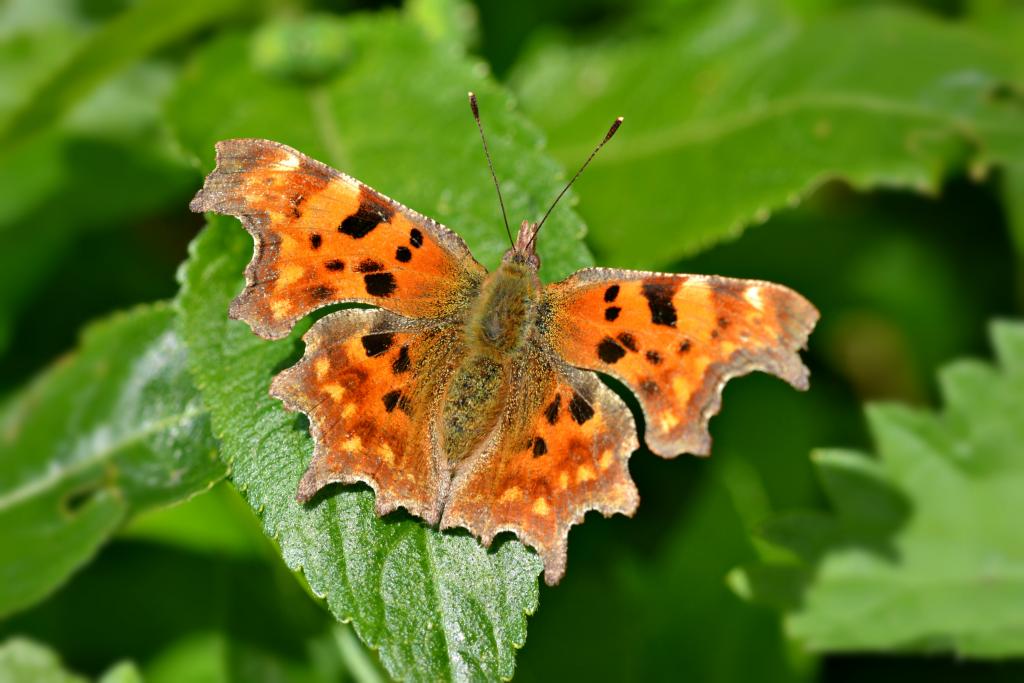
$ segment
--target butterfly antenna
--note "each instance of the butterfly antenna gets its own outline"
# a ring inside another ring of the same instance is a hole
[[[619,116],[615,120],[602,140],[595,148],[573,177],[565,186],[557,196],[539,223],[538,223],[530,240],[527,244],[527,249],[534,242],[541,228],[556,205],[586,168],[601,149],[614,135],[623,122],[623,117]]]
[[[493,165],[480,117],[478,105],[476,97],[473,92],[469,92],[468,95],[472,113],[479,131],[483,148],[487,162],[498,197],[504,223],[510,243],[514,248],[515,244],[512,237],[508,219],[499,183],[495,173]]]

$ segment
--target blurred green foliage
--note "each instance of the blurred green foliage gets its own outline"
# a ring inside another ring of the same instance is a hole
[[[1024,652],[1024,635],[1017,608],[1024,599],[1024,549],[1018,529],[1024,471],[1019,449],[1024,439],[1024,421],[1010,407],[1024,392],[1024,324],[1001,323],[991,328],[999,368],[976,361],[960,361],[943,369],[940,379],[946,410],[939,416],[897,404],[872,404],[867,411],[868,424],[879,449],[879,459],[837,449],[816,451],[814,461],[835,514],[791,513],[769,521],[762,533],[764,538],[782,548],[773,561],[733,575],[739,590],[793,612],[787,622],[791,634],[818,650],[951,650],[963,657],[1020,657]]]
[[[58,654],[48,647],[24,638],[13,638],[0,645],[0,669],[8,680],[31,681],[38,683],[86,683],[87,678],[68,671],[63,667]],[[101,683],[134,683],[142,680],[136,668],[129,661],[116,664],[96,679]]]
[[[1012,0],[865,3],[839,0],[594,0],[498,2],[319,0],[8,0],[0,10],[0,467],[0,680],[350,680],[480,678],[636,680],[1020,680],[1022,592],[1012,579],[1021,560],[1013,524],[1021,462],[1019,324],[995,328],[999,369],[963,361],[937,375],[955,357],[988,355],[989,319],[1019,315],[1024,296],[1024,7]],[[627,122],[548,223],[539,245],[548,282],[592,263],[769,279],[795,287],[823,311],[808,354],[813,389],[802,395],[762,376],[733,382],[712,425],[714,458],[664,461],[641,449],[630,463],[643,500],[635,519],[590,517],[571,534],[569,571],[558,588],[537,587],[537,558],[513,538],[486,552],[465,534],[439,533],[403,515],[375,518],[367,489],[343,490],[309,511],[291,497],[311,447],[304,423],[265,395],[269,378],[301,353],[297,336],[269,344],[225,317],[252,245],[235,221],[216,219],[207,227],[186,209],[220,138],[245,135],[277,139],[348,172],[457,230],[488,267],[504,250],[500,217],[464,96],[476,90],[512,220],[536,218],[617,114]],[[78,333],[89,320],[136,304],[174,299],[124,312]],[[889,401],[864,420],[863,401]],[[956,585],[931,594],[938,574]]]
[[[0,414],[4,442],[0,471],[0,546],[17,551],[3,564],[0,585],[0,617],[43,598],[73,570],[90,558],[121,522],[138,511],[174,502],[204,490],[224,475],[206,412],[187,372],[186,348],[174,330],[175,315],[167,304],[131,310],[86,330],[77,356],[43,374]]]

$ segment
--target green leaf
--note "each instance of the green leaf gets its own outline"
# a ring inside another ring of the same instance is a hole
[[[990,95],[989,107],[994,113],[987,132],[992,147],[990,163],[999,165],[998,185],[1005,208],[1006,217],[1019,260],[1024,260],[1024,135],[1020,133],[1024,114],[1024,41],[1020,40],[1024,26],[1024,6],[1009,0],[977,0],[968,3],[970,25],[1000,46],[1012,63],[1013,76],[997,86]],[[1018,283],[1018,299],[1024,298],[1024,281]]]
[[[45,602],[0,624],[0,639],[13,633],[42,640],[57,649],[71,668],[86,672],[102,671],[118,660],[130,657],[149,683],[189,681],[285,681],[301,683],[332,683],[348,679],[341,641],[349,628],[336,623],[332,616],[305,593],[264,538],[254,515],[246,509],[251,524],[268,552],[246,557],[205,552],[135,540],[115,540],[87,567]],[[204,494],[179,507],[190,507],[209,495]]]
[[[72,255],[75,239],[92,232],[94,239],[125,239],[114,231],[130,222],[132,230],[140,231],[139,216],[149,216],[165,208],[170,200],[183,194],[194,176],[177,160],[172,159],[154,138],[151,130],[126,139],[113,140],[56,132],[35,138],[33,143],[19,148],[18,153],[0,159],[0,184],[18,197],[0,206],[0,211],[17,211],[7,220],[0,220],[0,236],[6,248],[0,253],[0,352],[7,346],[17,316],[23,312],[32,296],[52,282],[54,272],[65,258],[72,268],[78,265]],[[172,229],[151,223],[146,226],[151,235],[171,236]],[[117,197],[109,194],[110,187],[120,188]]]
[[[1024,435],[1024,323],[999,322],[991,328],[1000,367],[963,360],[947,367],[939,377],[947,408],[939,415],[898,405],[872,405],[867,418],[879,450],[879,457],[825,450],[814,458],[835,514],[779,519],[768,526],[766,536],[772,543],[792,553],[791,561],[764,564],[745,570],[734,578],[753,598],[788,605],[788,632],[816,651],[951,651],[962,657],[1007,657],[1024,655],[1024,629],[1019,608],[1024,600],[1024,548],[1018,522],[1023,514],[1024,458],[1020,448]]]
[[[73,105],[56,124],[0,149],[0,183],[5,189],[4,201],[0,202],[0,236],[6,248],[0,253],[0,352],[7,345],[13,322],[34,292],[51,282],[54,271],[83,231],[110,230],[165,209],[174,198],[186,196],[194,177],[171,146],[159,122],[162,103],[177,72],[169,64],[144,62],[130,65],[94,87]],[[64,67],[78,46],[96,36],[83,19],[59,14],[20,27],[15,19],[10,33],[0,35],[0,122],[32,103]]]
[[[1001,191],[1012,235],[1017,251],[1021,258],[1024,258],[1024,162],[1005,165],[1004,176],[1001,183]],[[1024,298],[1024,283],[1020,283],[1018,287],[1019,294],[1018,298]]]
[[[1014,60],[1018,77],[1024,77],[1024,45],[1019,38],[1024,27],[1024,6],[1015,0],[968,0],[965,4],[965,19],[975,28],[979,29],[998,42]]]
[[[23,139],[55,122],[85,95],[112,74],[160,48],[183,38],[214,22],[241,10],[246,4],[240,0],[140,0],[102,26],[69,55],[63,66],[44,82],[23,105],[16,109],[0,126],[0,139],[7,143]]]
[[[515,649],[525,641],[526,614],[536,610],[539,560],[512,538],[487,551],[465,533],[440,533],[400,514],[381,520],[374,515],[372,493],[362,488],[344,488],[311,508],[295,503],[296,487],[313,449],[304,419],[288,413],[266,393],[272,376],[297,359],[299,330],[287,341],[272,343],[256,338],[245,325],[227,320],[228,302],[243,288],[242,272],[252,253],[252,242],[234,219],[214,218],[192,247],[179,302],[194,375],[208,406],[234,481],[263,520],[266,532],[277,540],[288,567],[302,569],[310,585],[339,619],[352,622],[362,641],[379,650],[382,661],[393,677],[419,679],[509,678],[513,673]],[[508,245],[466,98],[467,89],[477,92],[512,219],[539,216],[558,189],[556,166],[539,152],[539,136],[529,124],[510,111],[509,99],[458,46],[431,43],[413,22],[400,15],[382,14],[343,22],[316,16],[303,19],[311,39],[327,34],[323,23],[340,28],[348,40],[334,46],[352,57],[337,60],[333,74],[318,69],[315,80],[282,77],[288,69],[269,69],[266,55],[255,54],[282,25],[269,23],[252,36],[232,34],[210,43],[189,68],[170,112],[184,146],[210,167],[214,142],[225,137],[254,136],[278,139],[351,174],[460,232],[483,263],[494,266]],[[553,215],[540,244],[546,278],[561,277],[590,261],[580,239],[584,227],[566,205]],[[301,27],[292,22],[286,28],[293,35]]]
[[[225,482],[216,485],[208,492],[191,499],[185,504],[147,510],[134,517],[117,535],[118,539],[155,542],[195,552],[245,558],[263,556],[270,546],[251,509],[234,488]],[[211,520],[217,520],[217,524],[211,524]]]
[[[840,179],[860,190],[899,187],[932,194],[938,191],[945,176],[969,163],[976,172],[1018,156],[1024,140],[1020,109],[1002,104],[990,97],[1011,74],[1008,58],[982,36],[922,14],[894,8],[873,8],[841,13],[804,24],[769,4],[737,1],[679,14],[681,18],[656,33],[575,47],[553,44],[540,48],[519,68],[515,80],[525,105],[550,134],[555,155],[567,163],[579,163],[616,113],[627,118],[619,136],[578,183],[594,246],[612,265],[649,266],[652,258],[663,264],[740,233],[749,224],[764,221],[772,212],[797,203],[827,180]]]
[[[405,10],[413,20],[417,22],[428,36],[436,42],[450,41],[465,47],[475,46],[479,41],[478,11],[474,4],[466,0],[406,0]]]
[[[118,227],[125,220],[134,220],[165,208],[171,198],[184,196],[192,175],[170,145],[156,118],[175,71],[166,63],[141,62],[142,58],[246,7],[242,0],[146,0],[134,3],[96,27],[82,15],[86,9],[41,0],[36,7],[10,8],[10,33],[0,32],[0,183],[5,189],[5,201],[0,202],[0,235],[6,247],[0,255],[0,352],[7,345],[13,320],[28,297],[48,279],[77,236],[89,229]]]
[[[0,679],[6,683],[86,683],[86,678],[68,671],[63,665],[58,654],[45,645],[23,637],[13,637],[0,644]],[[116,664],[96,679],[97,683],[141,683],[142,679],[136,667],[130,662],[124,661]]]
[[[836,422],[851,419],[819,377],[808,392],[796,392],[774,378],[759,373],[733,382],[726,390],[723,412],[713,419],[714,450],[711,459],[681,457],[667,462],[641,448],[629,462],[642,499],[636,518],[591,519],[573,531],[571,569],[561,585],[542,594],[544,609],[531,619],[530,637],[517,663],[517,680],[660,680],[736,682],[809,680],[815,658],[788,645],[778,613],[744,602],[731,593],[723,578],[732,567],[758,558],[747,527],[764,516],[763,509],[809,503],[817,493],[812,469],[801,454],[835,433]]]
[[[158,305],[122,314],[87,330],[78,353],[51,369],[5,406],[0,421],[0,613],[5,615],[43,598],[93,555],[98,547],[127,516],[145,508],[174,502],[206,488],[224,475],[209,428],[208,419],[186,369],[185,348],[173,329],[174,313],[168,305]]]
[[[730,593],[722,578],[730,566],[754,555],[745,531],[719,480],[705,477],[695,489],[686,491],[686,511],[675,515],[676,520],[658,524],[659,543],[655,552],[632,552],[596,535],[589,540],[601,562],[546,596],[546,608],[534,621],[531,638],[520,657],[520,680],[641,680],[793,682],[809,679],[809,663],[785,656],[785,639],[778,619],[767,610],[746,604]],[[710,463],[703,461],[691,468],[690,477],[699,477]],[[685,462],[668,463],[678,469]],[[639,519],[623,522],[634,526]]]
[[[143,683],[143,677],[134,663],[125,661],[116,664],[101,675],[98,679],[98,683]]]
[[[0,127],[6,124],[16,110],[24,106],[49,78],[65,64],[74,50],[84,42],[89,32],[85,21],[60,0],[40,0],[28,3],[22,0],[5,3],[0,9],[0,80],[5,86],[0,92]]]
[[[59,184],[62,173],[60,147],[50,139],[41,144],[23,145],[21,151],[0,151],[0,184],[6,188],[4,201],[0,203],[0,235],[7,247],[0,256],[0,350],[5,348],[11,333],[10,324],[18,303],[32,287],[33,274],[45,270],[45,262],[51,251],[56,251],[53,245],[47,246],[48,240],[36,238],[37,230],[18,230],[15,222],[39,206]],[[77,44],[84,40],[85,29],[67,13],[57,9],[56,2],[41,1],[30,6],[23,3],[9,3],[0,9],[0,25],[7,29],[0,34],[0,127],[18,107],[22,105],[49,74],[58,69]]]
[[[45,646],[25,638],[11,638],[0,645],[0,680],[12,683],[86,683],[86,678],[68,672],[63,666],[57,654]]]

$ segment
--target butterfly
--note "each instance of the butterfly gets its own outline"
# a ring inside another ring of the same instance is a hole
[[[375,491],[375,511],[381,516],[401,508],[435,526],[467,529],[487,547],[499,533],[510,531],[540,554],[547,584],[556,584],[566,571],[568,531],[591,510],[632,515],[640,500],[627,461],[639,445],[634,417],[626,404],[596,373],[613,376],[637,396],[645,419],[647,447],[661,457],[710,453],[709,420],[719,409],[722,388],[730,378],[758,370],[774,374],[800,390],[808,387],[808,371],[798,356],[819,316],[815,308],[794,290],[764,281],[587,267],[554,284],[542,284],[534,239],[551,209],[538,224],[524,221],[497,269],[488,273],[456,233],[356,180],[285,145],[262,139],[231,139],[216,144],[216,166],[192,202],[191,210],[236,216],[255,240],[254,256],[245,271],[246,285],[228,312],[266,339],[281,339],[309,312],[343,302],[375,307],[342,309],[317,320],[305,335],[303,359],[274,378],[269,391],[289,409],[306,413],[315,445],[312,460],[298,485],[297,500],[306,503],[328,484],[364,482]],[[469,95],[489,166],[494,174],[474,95]],[[621,123],[620,117],[581,168],[581,172]]]

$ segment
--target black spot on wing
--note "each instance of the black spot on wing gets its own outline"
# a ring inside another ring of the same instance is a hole
[[[410,261],[412,257],[412,251],[407,247],[403,246],[399,246],[396,251],[395,258],[400,262],[406,263]]]
[[[392,369],[395,374],[399,374],[408,371],[411,365],[408,348],[408,345],[404,345],[400,348],[398,356],[392,365]]]
[[[643,283],[642,288],[642,294],[647,300],[651,315],[651,323],[671,327],[675,327],[677,319],[677,314],[673,301],[678,285],[674,280]]]
[[[647,361],[653,365],[659,365],[662,361],[661,355],[656,351],[648,350],[645,355]]]
[[[730,322],[727,317],[722,316],[717,319],[717,323],[720,328],[723,329],[727,328]]]
[[[421,231],[416,228],[412,228],[410,232],[410,243],[413,247],[418,248],[422,247],[423,241],[423,236]]]
[[[402,393],[398,390],[392,390],[384,395],[382,399],[386,412],[391,413],[399,403],[402,398]]]
[[[394,276],[390,273],[385,272],[383,273],[375,273],[364,275],[364,282],[367,293],[372,296],[385,297],[389,296],[396,290],[397,286]]]
[[[615,301],[618,295],[620,288],[619,284],[613,284],[606,289],[604,293],[604,301],[610,303]]]
[[[614,364],[624,356],[626,352],[615,340],[609,337],[605,337],[597,346],[597,353],[599,358],[605,363],[610,364]]]
[[[309,290],[311,297],[317,300],[322,300],[328,298],[333,294],[333,289],[327,286],[321,285],[313,287]]]
[[[389,221],[393,214],[392,208],[377,200],[364,188],[361,192],[361,203],[356,213],[346,217],[338,227],[338,231],[356,239],[361,239],[371,232],[381,223]]]
[[[638,351],[638,346],[635,337],[631,334],[627,332],[623,332],[616,336],[618,340],[624,347],[633,352]]]
[[[363,207],[361,206],[358,212],[344,219],[338,228],[338,231],[356,239],[360,239],[364,237],[379,225],[383,220],[381,216],[374,212],[365,212]]]
[[[652,379],[647,379],[642,381],[640,385],[641,390],[645,395],[652,396],[659,392],[659,386]]]
[[[383,265],[379,262],[375,260],[367,258],[358,263],[354,268],[354,271],[360,273],[369,273],[378,272],[383,270]]]
[[[582,397],[577,393],[574,392],[573,397],[569,404],[569,411],[574,421],[581,425],[591,419],[594,414],[594,410],[590,404]]]
[[[331,271],[340,271],[344,269],[344,263],[340,260],[334,259],[326,262],[325,265],[326,268]]]
[[[619,315],[621,311],[621,307],[612,306],[605,309],[605,319],[608,321],[614,321]]]
[[[559,416],[561,400],[561,394],[556,394],[555,398],[547,407],[544,412],[544,416],[550,425],[556,424]]]
[[[322,237],[319,233],[314,233],[310,235],[310,240],[311,248],[315,250],[320,248],[322,244]]]
[[[533,456],[537,457],[545,455],[548,451],[546,444],[543,438],[538,436],[533,439],[532,446]]]
[[[362,336],[361,341],[367,356],[372,357],[378,356],[388,351],[394,343],[393,334],[389,333],[375,333]]]
[[[679,353],[682,354],[688,353],[691,347],[691,343],[689,339],[685,340],[679,345],[678,350]]]

